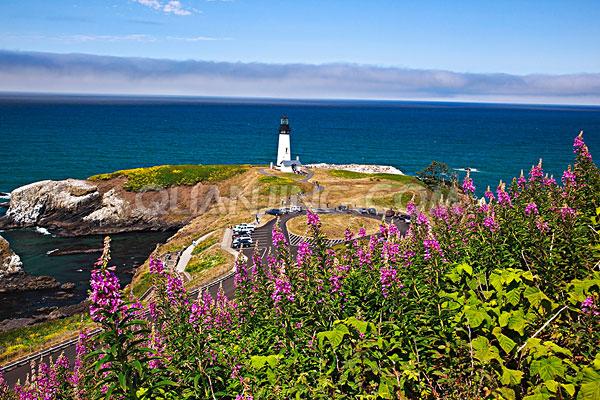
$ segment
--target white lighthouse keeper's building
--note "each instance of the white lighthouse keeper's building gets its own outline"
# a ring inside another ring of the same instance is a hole
[[[289,125],[289,121],[287,115],[282,115],[280,122],[277,158],[275,167],[283,172],[298,172],[301,165],[299,159],[293,160],[291,158],[291,143],[290,139],[291,133],[291,129]]]

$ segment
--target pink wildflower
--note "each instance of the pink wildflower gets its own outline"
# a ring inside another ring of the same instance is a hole
[[[538,208],[535,202],[530,202],[532,203],[527,204],[524,211],[525,215],[529,216],[533,214],[534,215],[538,215],[539,213]]]
[[[318,215],[319,214],[314,213],[309,210],[307,210],[307,221],[308,225],[315,227],[317,227],[320,223],[320,219]]]
[[[467,172],[462,184],[462,187],[465,194],[470,194],[472,195],[475,191],[475,186],[474,186],[472,178],[470,178],[470,170],[467,170]]]

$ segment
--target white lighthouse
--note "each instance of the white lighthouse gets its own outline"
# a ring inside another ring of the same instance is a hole
[[[283,172],[290,172],[299,173],[301,168],[301,164],[298,157],[293,161],[291,157],[291,143],[290,139],[291,133],[291,129],[289,125],[289,121],[287,115],[282,115],[280,122],[277,157],[276,162],[276,168]]]
[[[288,116],[281,116],[279,131],[278,151],[277,156],[277,161],[276,165],[280,167],[282,166],[284,161],[291,161],[290,135],[291,131],[289,124]]]

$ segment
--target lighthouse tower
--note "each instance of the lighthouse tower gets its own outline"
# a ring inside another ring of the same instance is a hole
[[[277,160],[276,166],[283,167],[284,161],[291,162],[291,157],[290,136],[291,130],[289,124],[288,118],[286,115],[282,115],[280,122],[278,147]]]

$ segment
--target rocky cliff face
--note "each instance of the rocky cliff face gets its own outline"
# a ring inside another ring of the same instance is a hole
[[[19,256],[14,253],[10,248],[9,243],[0,235],[0,282],[4,277],[22,272],[22,264]]]
[[[146,194],[135,194],[124,191],[119,182],[93,182],[71,179],[60,181],[41,181],[18,188],[11,193],[10,206],[5,215],[0,221],[0,229],[7,229],[23,227],[43,227],[58,235],[69,236],[100,233],[104,234],[128,231],[153,230],[163,230],[181,227],[187,220],[186,216],[180,213],[174,216],[166,207],[156,207],[155,203],[169,197],[168,191],[159,191]]]

